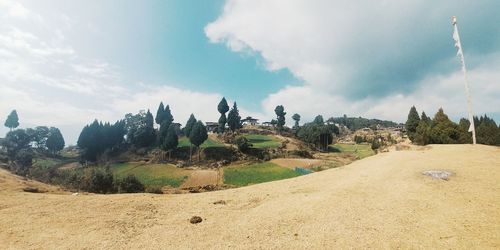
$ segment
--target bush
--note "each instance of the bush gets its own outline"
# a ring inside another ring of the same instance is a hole
[[[114,190],[113,179],[114,179],[112,174],[109,170],[95,169],[91,171],[90,175],[89,186],[88,188],[90,192],[99,193],[112,193]]]
[[[244,152],[248,150],[249,148],[253,146],[246,137],[242,136],[238,136],[235,140],[235,143],[240,151]]]
[[[380,144],[379,139],[375,139],[372,141],[371,148],[372,150],[376,150],[380,148],[381,145]]]
[[[117,188],[118,192],[123,193],[135,193],[144,192],[145,188],[143,184],[133,175],[129,175],[121,180],[117,180]]]

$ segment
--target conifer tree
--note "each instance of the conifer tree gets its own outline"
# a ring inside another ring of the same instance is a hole
[[[226,112],[228,112],[229,108],[228,104],[224,96],[220,102],[219,101],[218,108],[217,106],[218,111],[221,115],[218,121],[219,126],[218,127],[218,133],[224,133],[226,122],[227,124]]]
[[[168,127],[166,135],[164,139],[161,144],[161,148],[169,153],[169,159],[170,161],[172,149],[173,150],[176,149],[178,145],[178,137],[175,128],[176,127],[172,124]],[[165,120],[164,122],[165,126],[167,123]]]
[[[285,124],[285,118],[286,112],[284,112],[284,108],[282,105],[278,105],[275,109],[275,113],[277,116],[277,127],[279,132],[281,132],[282,131]]]
[[[50,132],[46,142],[46,147],[54,154],[59,151],[63,149],[65,145],[65,142],[63,137],[59,129],[54,127],[50,127]]]
[[[200,149],[200,145],[204,143],[208,138],[208,134],[205,126],[201,121],[197,121],[197,122],[193,127],[189,137],[190,142],[198,148],[198,161],[200,161],[200,154],[201,150]]]
[[[292,118],[295,122],[295,123],[294,127],[297,128],[299,127],[299,122],[301,118],[301,116],[299,114],[295,113],[292,117]]]
[[[194,115],[192,114],[191,114],[184,128],[184,130],[183,132],[185,136],[189,138],[190,133],[193,127],[196,123],[197,121]]]
[[[19,120],[18,115],[16,110],[12,110],[10,114],[8,116],[4,124],[7,127],[12,131],[13,129],[18,127],[19,125]]]
[[[238,108],[236,103],[235,101],[232,108],[229,112],[227,121],[228,121],[229,128],[230,128],[232,132],[234,132],[242,127],[241,121],[241,117],[240,117]]]
[[[164,110],[163,117],[163,122],[167,122],[169,127],[173,122],[174,120],[172,113],[171,115],[171,111],[169,105],[167,105]]]
[[[408,118],[405,125],[408,136],[411,141],[415,140],[414,139],[414,135],[416,131],[416,129],[420,121],[420,118],[415,106],[412,106],[409,112],[408,117]]]
[[[161,125],[163,122],[164,118],[164,114],[165,110],[163,102],[160,102],[156,115],[155,120],[156,123],[161,126]]]

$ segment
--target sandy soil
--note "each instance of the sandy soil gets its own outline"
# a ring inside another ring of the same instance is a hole
[[[107,195],[83,195],[79,196],[25,193],[17,191],[5,190],[7,182],[0,183],[0,248],[61,248],[65,249],[124,248],[216,249],[233,248],[242,249],[355,248],[468,249],[500,249],[500,147],[461,145],[433,145],[431,149],[422,151],[399,151],[384,153],[358,161],[346,166],[290,179],[240,188],[207,193],[171,195],[133,194]],[[449,181],[438,180],[422,175],[423,170],[444,169],[455,173]],[[189,219],[197,214],[205,220],[199,224],[190,224]],[[226,204],[213,204],[222,199]]]
[[[194,170],[190,175],[186,181],[182,184],[180,188],[199,187],[205,186],[208,185],[216,185],[223,184],[223,177],[222,179],[223,174],[222,169],[218,170]]]

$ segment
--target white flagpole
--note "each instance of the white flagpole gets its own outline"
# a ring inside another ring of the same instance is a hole
[[[456,16],[452,16],[452,24],[454,28],[453,38],[455,41],[455,47],[458,49],[457,54],[460,58],[462,66],[462,70],[464,78],[465,86],[465,92],[467,100],[467,104],[469,119],[470,123],[469,132],[472,132],[472,137],[474,146],[476,143],[476,136],[473,116],[472,109],[472,103],[471,98],[466,70],[465,61],[464,57],[461,43],[460,38],[458,31],[457,20]]]

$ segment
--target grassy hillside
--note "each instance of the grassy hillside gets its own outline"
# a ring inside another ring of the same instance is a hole
[[[135,175],[145,186],[149,186],[160,187],[168,185],[174,187],[179,187],[187,177],[190,173],[188,171],[174,166],[170,164],[150,164],[128,163],[122,163],[120,164],[115,164],[111,166],[111,171],[119,178],[125,177],[130,174]]]
[[[224,147],[224,144],[221,143],[217,141],[211,139],[207,139],[201,146],[201,148],[220,147]],[[190,142],[188,138],[183,136],[184,137],[180,137],[179,140],[178,148],[187,147],[191,146],[190,145]]]
[[[359,159],[374,155],[376,153],[371,149],[371,145],[367,144],[336,144],[330,146],[331,149],[338,152],[352,153],[353,154]]]
[[[281,142],[278,139],[271,136],[255,134],[245,134],[244,137],[248,139],[251,144],[252,142],[253,147],[256,148],[275,148],[281,146]]]
[[[232,166],[224,169],[224,183],[239,186],[245,186],[250,184],[254,184],[289,178],[295,177],[301,175],[293,170],[287,168],[281,167],[273,163],[266,162],[264,163],[260,163],[243,166]]]

